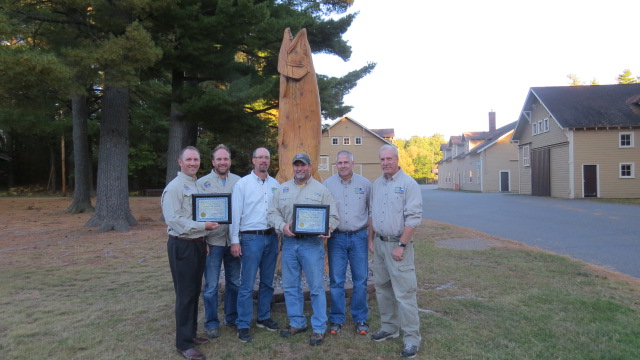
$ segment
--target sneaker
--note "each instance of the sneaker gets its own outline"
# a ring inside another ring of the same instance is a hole
[[[409,344],[405,344],[403,349],[400,355],[405,358],[413,358],[416,356],[418,349],[418,347],[414,345]]]
[[[358,334],[362,335],[366,335],[368,332],[369,328],[368,324],[364,321],[362,322],[360,322],[356,323],[356,330]]]
[[[301,328],[297,328],[290,325],[284,330],[280,331],[280,336],[283,337],[287,338],[299,333],[306,331],[309,327],[305,326]]]
[[[330,333],[335,335],[341,331],[342,326],[341,324],[331,323],[330,326]]]
[[[391,333],[389,333],[383,330],[378,330],[378,331],[371,335],[371,339],[377,342],[384,341],[389,338],[396,338],[399,336],[399,332]]]
[[[281,328],[277,325],[279,324],[270,318],[266,318],[268,319],[257,321],[256,326],[260,328],[265,328],[270,331],[275,331]]]
[[[249,332],[249,329],[238,329],[238,337],[241,342],[250,342],[253,340]]]
[[[219,328],[209,328],[211,329],[206,329],[207,336],[211,339],[212,338],[218,338],[220,335]]]
[[[309,343],[311,346],[315,346],[319,345],[323,343],[325,334],[323,333],[318,333],[314,332],[311,337]]]

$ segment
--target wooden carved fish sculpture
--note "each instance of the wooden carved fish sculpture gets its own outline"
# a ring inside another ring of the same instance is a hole
[[[319,179],[317,172],[319,157],[321,133],[321,118],[319,92],[310,46],[308,41],[306,29],[302,29],[294,38],[289,28],[284,31],[283,39],[278,58],[278,70],[280,77],[278,140],[279,171],[275,178],[281,183],[293,178],[293,171],[291,162],[295,154],[303,152],[308,154],[311,160],[312,169],[311,173],[314,178]]]

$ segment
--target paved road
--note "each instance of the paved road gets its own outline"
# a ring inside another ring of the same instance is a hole
[[[438,190],[433,186],[422,186],[423,200],[423,217],[460,226],[471,228],[496,236],[513,240],[569,256],[619,272],[640,278],[640,206],[601,203],[582,200],[569,200],[511,194],[493,193],[474,193]]]

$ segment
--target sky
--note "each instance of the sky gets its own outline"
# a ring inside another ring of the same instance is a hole
[[[368,128],[394,128],[396,138],[442,134],[446,140],[465,131],[488,131],[488,113],[495,110],[497,128],[517,120],[530,87],[570,85],[567,74],[574,74],[588,85],[594,78],[601,84],[616,84],[617,76],[629,68],[634,76],[640,76],[640,1],[636,0],[539,0],[535,1],[477,0],[439,1],[427,0],[356,0],[349,12],[360,11],[344,38],[352,48],[352,56],[347,63],[335,56],[313,54],[313,60],[316,73],[339,77],[370,62],[378,63],[375,70],[367,76],[344,98],[345,104],[354,107],[347,115]]]

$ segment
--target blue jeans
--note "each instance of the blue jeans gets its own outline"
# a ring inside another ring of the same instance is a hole
[[[329,315],[329,322],[344,325],[346,308],[345,291],[344,286],[347,266],[349,262],[353,283],[353,289],[350,308],[352,317],[355,323],[367,321],[368,317],[367,290],[368,266],[368,232],[366,228],[355,232],[348,233],[336,231],[332,235],[328,242],[329,269],[331,301],[331,309]]]
[[[324,240],[316,236],[294,237],[284,236],[282,254],[282,270],[283,288],[288,318],[291,326],[301,328],[308,324],[304,312],[304,297],[301,282],[301,274],[303,270],[309,286],[313,313],[311,317],[311,325],[315,333],[325,333],[327,325],[326,296],[323,282],[324,262],[325,253],[324,248]]]
[[[240,242],[242,251],[241,264],[242,262],[241,279],[241,284],[238,291],[237,308],[238,316],[236,323],[238,329],[249,329],[253,316],[253,298],[254,286],[258,269],[260,273],[260,277],[257,306],[257,320],[262,321],[271,317],[270,312],[272,297],[274,292],[273,281],[278,252],[278,236],[274,233],[270,235],[242,234]]]
[[[209,254],[206,258],[205,273],[205,288],[203,294],[203,299],[205,311],[205,323],[204,325],[206,329],[217,328],[221,325],[218,316],[218,295],[219,281],[221,266],[224,262],[225,274],[225,287],[224,304],[225,322],[228,324],[235,324],[237,317],[237,302],[238,290],[240,282],[240,274],[241,264],[239,258],[233,257],[228,246],[209,246]]]

